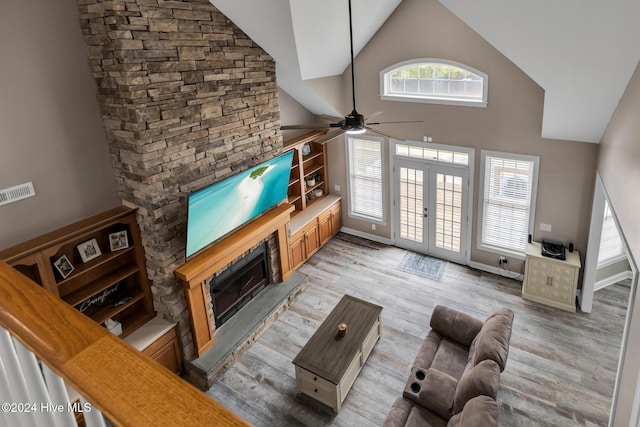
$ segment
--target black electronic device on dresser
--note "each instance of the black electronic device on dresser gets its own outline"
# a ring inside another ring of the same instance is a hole
[[[541,246],[541,255],[555,259],[566,260],[565,248],[563,244],[558,242],[543,240]]]

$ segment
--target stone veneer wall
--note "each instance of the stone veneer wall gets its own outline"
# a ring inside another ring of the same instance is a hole
[[[156,309],[160,315],[178,324],[185,359],[193,359],[194,352],[185,297],[181,286],[174,276],[174,269],[184,262],[187,194],[277,155],[282,151],[282,141],[274,60],[206,0],[165,1],[161,0],[79,0],[81,27],[87,44],[90,63],[98,89],[98,99],[108,137],[119,194],[125,203],[139,208],[139,218]]]

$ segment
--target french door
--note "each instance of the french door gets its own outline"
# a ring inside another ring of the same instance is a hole
[[[394,206],[394,221],[395,245],[414,251],[461,263],[465,263],[467,243],[467,210],[469,194],[469,169],[437,164],[431,164],[407,160],[396,160],[394,170],[395,197]]]

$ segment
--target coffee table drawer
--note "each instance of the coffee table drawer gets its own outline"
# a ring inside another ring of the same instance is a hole
[[[337,408],[339,404],[337,395],[338,391],[338,387],[334,384],[303,369],[296,366],[297,392],[307,395],[337,411]]]
[[[335,388],[336,385],[304,369],[298,368],[297,367],[296,372],[299,377],[304,383],[315,384],[319,385],[320,387],[329,388]]]

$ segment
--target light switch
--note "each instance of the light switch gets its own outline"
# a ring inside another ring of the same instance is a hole
[[[336,184],[334,186],[334,190],[338,192],[340,191],[340,185]]]

